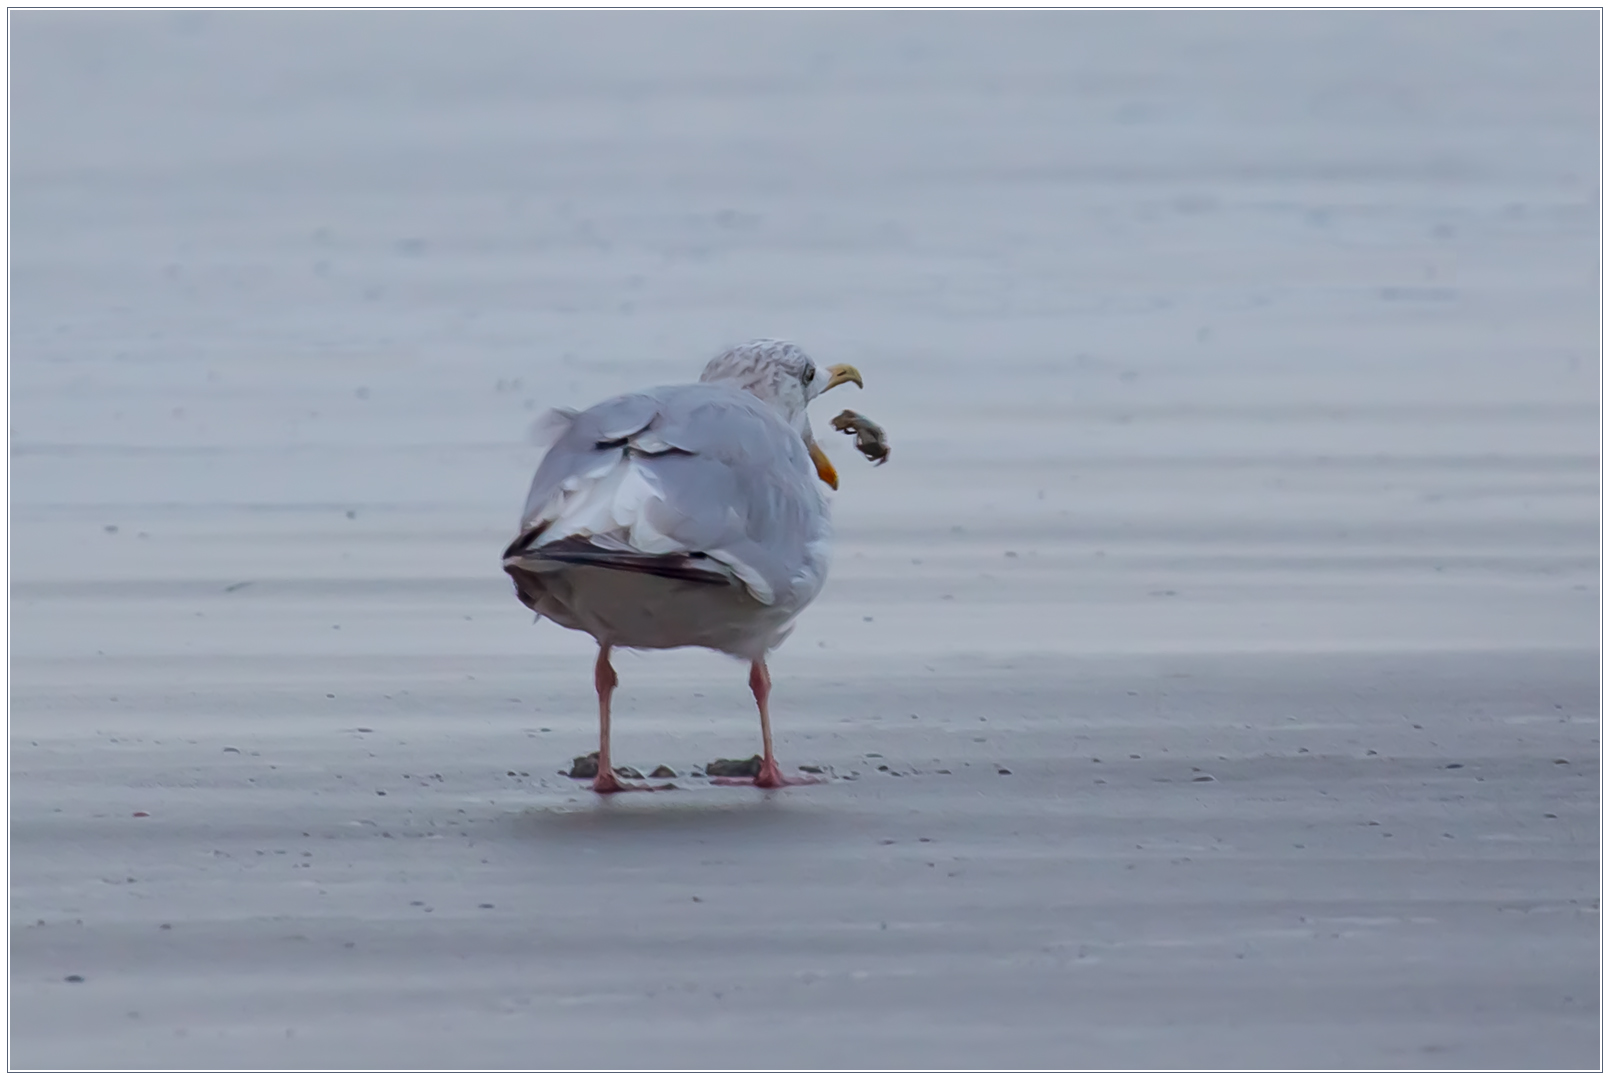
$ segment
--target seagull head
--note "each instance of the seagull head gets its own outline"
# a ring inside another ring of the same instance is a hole
[[[802,349],[792,343],[773,339],[759,339],[727,350],[710,361],[700,378],[701,382],[731,385],[748,391],[775,409],[804,440],[819,477],[835,490],[838,486],[836,470],[814,439],[806,409],[809,403],[822,393],[846,382],[864,386],[860,373],[850,364],[819,368]]]

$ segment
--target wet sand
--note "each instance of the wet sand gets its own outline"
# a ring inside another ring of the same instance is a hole
[[[12,1068],[1597,1068],[1599,1061],[1598,254],[1595,14],[142,16],[20,14],[12,49],[11,960]],[[541,409],[692,376],[721,346],[770,334],[867,376],[818,405],[815,427],[850,406],[887,427],[894,455],[875,470],[835,434],[837,556],[827,589],[773,661],[779,756],[832,779],[775,793],[704,785],[689,770],[759,749],[741,665],[695,651],[621,657],[616,756],[679,771],[679,791],[601,800],[558,772],[596,744],[588,639],[529,619],[497,567],[538,455],[522,436]]]

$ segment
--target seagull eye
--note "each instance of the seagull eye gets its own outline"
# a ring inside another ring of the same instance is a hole
[[[813,382],[816,374],[816,369],[813,363],[807,362],[803,369],[801,376],[801,380],[803,384],[808,385]]]

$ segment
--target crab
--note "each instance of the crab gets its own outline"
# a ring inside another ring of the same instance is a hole
[[[856,449],[877,466],[883,464],[889,459],[890,449],[886,434],[879,425],[853,410],[845,409],[831,421],[832,428],[854,436]]]

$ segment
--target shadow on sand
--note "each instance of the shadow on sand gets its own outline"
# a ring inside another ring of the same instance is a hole
[[[732,841],[759,835],[818,833],[824,823],[819,806],[806,800],[799,789],[765,790],[743,787],[698,787],[668,791],[634,792],[600,797],[583,788],[572,794],[555,795],[543,803],[525,807],[508,821],[514,836],[549,841],[596,841],[602,839],[720,839]]]

